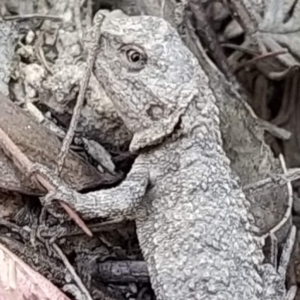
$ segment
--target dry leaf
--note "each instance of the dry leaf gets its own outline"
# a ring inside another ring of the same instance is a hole
[[[71,300],[60,291],[60,290],[44,277],[32,269],[20,259],[0,243],[0,300],[48,300],[52,299],[59,300]]]

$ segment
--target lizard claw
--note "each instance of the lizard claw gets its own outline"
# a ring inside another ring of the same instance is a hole
[[[51,191],[50,190],[46,196],[40,198],[42,204],[47,210],[50,214],[59,219],[67,220],[71,219],[69,217],[58,203],[55,202],[60,201],[61,201],[69,205],[70,206],[72,206],[72,204],[76,198],[77,194],[77,192],[68,187],[64,185],[59,185],[56,190]]]
[[[41,175],[44,178],[55,188],[57,188],[63,184],[63,181],[50,169],[46,166],[42,164],[38,163],[33,163],[31,167],[27,171],[26,173],[27,177],[31,178],[35,178],[32,176],[37,174]]]

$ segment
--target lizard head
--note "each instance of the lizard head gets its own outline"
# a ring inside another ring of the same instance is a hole
[[[94,66],[94,72],[98,80],[114,104],[118,112],[124,121],[126,126],[133,132],[133,138],[130,147],[131,152],[145,147],[157,144],[165,137],[171,134],[191,101],[197,93],[199,81],[199,65],[196,59],[183,43],[175,29],[167,22],[161,18],[146,16],[139,16],[114,19],[105,19],[102,25],[100,41]]]

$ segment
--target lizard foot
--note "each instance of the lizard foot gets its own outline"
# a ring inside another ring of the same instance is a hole
[[[33,175],[39,174],[40,175],[44,178],[55,188],[57,188],[63,184],[63,181],[51,170],[47,167],[42,164],[38,163],[33,163],[30,169],[26,170],[26,176],[30,178],[36,182],[39,186],[40,184],[35,180]]]
[[[60,238],[64,236],[68,233],[68,229],[67,227],[62,225],[63,224],[57,224],[59,225],[47,226],[42,226],[38,227],[37,234],[37,236],[41,239],[45,239],[49,240],[49,244],[53,244],[54,243]]]
[[[64,185],[60,185],[53,191],[49,191],[47,195],[45,197],[41,197],[40,199],[42,204],[47,210],[50,214],[57,218],[61,220],[68,220],[70,219],[68,215],[67,215],[60,205],[58,205],[57,200],[62,201],[72,207],[78,197],[78,193],[74,190]]]
[[[70,188],[66,186],[62,179],[61,179],[51,170],[47,167],[43,165],[38,163],[34,163],[31,168],[27,172],[27,176],[34,179],[33,175],[38,174],[49,182],[53,190],[50,190],[46,196],[40,198],[41,202],[50,214],[59,219],[65,220],[69,220],[69,218],[61,207],[58,203],[54,203],[58,200],[62,201],[71,206],[76,193]]]

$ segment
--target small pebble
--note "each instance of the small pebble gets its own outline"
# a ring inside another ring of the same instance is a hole
[[[129,287],[133,294],[136,294],[138,290],[136,284],[133,282],[129,284]]]
[[[25,40],[26,44],[28,45],[32,44],[35,38],[35,34],[31,29],[27,34]]]

